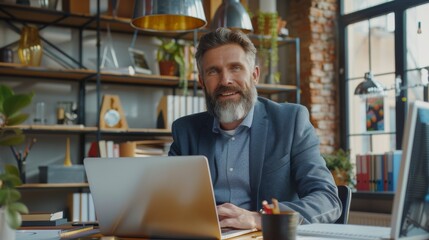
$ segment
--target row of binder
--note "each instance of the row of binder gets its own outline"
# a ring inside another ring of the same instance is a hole
[[[356,155],[356,189],[359,191],[370,191],[375,192],[392,191],[396,191],[400,165],[402,155],[402,151],[398,150],[390,151],[383,154],[366,154]]]

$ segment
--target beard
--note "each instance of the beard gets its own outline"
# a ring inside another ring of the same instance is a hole
[[[257,93],[255,85],[251,83],[250,87],[242,90],[238,87],[222,86],[217,87],[212,95],[207,92],[206,88],[204,88],[207,110],[211,115],[217,118],[219,122],[224,123],[228,123],[239,120],[245,118],[245,117],[257,101]],[[235,91],[241,96],[239,100],[235,101],[227,100],[219,100],[218,96],[222,93],[229,91]]]

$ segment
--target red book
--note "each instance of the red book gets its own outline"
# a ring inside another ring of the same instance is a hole
[[[101,156],[99,154],[99,150],[98,143],[96,142],[92,142],[90,148],[88,152],[88,157],[97,157]]]

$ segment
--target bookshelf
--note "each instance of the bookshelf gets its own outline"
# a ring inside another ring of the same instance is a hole
[[[158,98],[167,94],[180,94],[179,79],[175,77],[155,75],[139,74],[132,75],[123,73],[103,71],[93,67],[89,67],[84,64],[86,52],[82,45],[87,35],[83,34],[90,31],[90,35],[105,34],[108,27],[115,34],[119,35],[121,39],[131,37],[135,30],[129,24],[130,19],[122,18],[116,18],[106,15],[94,16],[70,13],[57,10],[40,8],[15,4],[0,3],[0,35],[7,31],[17,35],[15,41],[0,41],[0,48],[15,47],[21,25],[26,24],[37,25],[41,30],[50,32],[44,37],[48,43],[49,37],[68,38],[77,43],[70,48],[78,53],[71,62],[76,66],[72,68],[59,67],[55,64],[38,67],[30,67],[19,64],[17,59],[12,63],[0,62],[0,78],[8,83],[13,83],[16,89],[31,89],[36,85],[71,86],[72,92],[66,95],[78,104],[78,117],[76,125],[62,125],[50,124],[44,125],[26,124],[18,126],[29,137],[37,137],[38,141],[29,160],[30,173],[35,171],[39,165],[56,164],[62,161],[62,155],[59,145],[63,138],[71,136],[73,153],[72,159],[74,164],[81,164],[89,149],[90,143],[101,139],[118,140],[144,140],[171,136],[171,130],[156,128],[155,113]],[[143,109],[138,109],[138,117],[144,116],[144,121],[152,123],[132,124],[127,130],[101,130],[98,125],[94,113],[90,112],[94,106],[95,112],[100,106],[95,103],[99,95],[109,92],[117,92],[118,88],[124,89],[122,94],[126,95],[128,90],[141,91]],[[63,206],[66,201],[65,196],[71,192],[84,192],[89,191],[87,184],[83,183],[59,184],[43,184],[37,183],[37,177],[33,177],[28,183],[20,187],[25,202],[31,209],[42,210],[47,206],[46,202],[56,202],[51,207]],[[299,83],[299,39],[295,38],[284,37],[279,39],[279,47],[296,44],[295,56],[297,64],[296,83],[292,84],[257,84],[257,90],[260,95],[270,97],[286,93],[293,93],[298,103],[300,94]],[[194,41],[194,32],[187,33],[171,34],[145,33],[143,38],[164,37]],[[36,97],[43,99],[61,99],[66,96],[60,91],[57,95],[53,95],[41,87],[35,88]],[[195,96],[200,89],[196,79],[188,79],[188,86]],[[13,161],[9,159],[9,148],[0,152],[0,160]],[[54,33],[58,28],[70,33],[71,37],[60,36],[61,32],[57,34],[51,34],[50,27]],[[251,39],[257,44],[260,38],[256,35],[250,35]],[[101,46],[94,44],[91,50],[100,50]],[[60,53],[50,61],[54,63],[56,58],[64,56]],[[206,32],[202,30],[197,32],[197,38]],[[99,60],[100,55],[88,56]],[[60,41],[57,47],[64,47]],[[31,113],[32,109],[28,108],[27,112]],[[33,198],[35,201],[26,201]],[[155,92],[154,96],[150,95]]]

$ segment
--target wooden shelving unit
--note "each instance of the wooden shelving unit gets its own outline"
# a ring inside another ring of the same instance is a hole
[[[114,72],[99,72],[93,69],[77,68],[70,69],[43,67],[31,67],[15,63],[6,63],[0,62],[0,77],[6,79],[20,79],[20,81],[37,82],[43,81],[48,82],[68,82],[78,84],[80,92],[85,92],[85,87],[89,84],[96,85],[98,92],[101,85],[106,84],[111,85],[153,87],[171,89],[180,89],[178,77],[162,76],[158,75],[136,74],[132,75]],[[41,29],[51,26],[74,29],[84,31],[105,32],[109,26],[111,32],[133,35],[134,31],[130,24],[130,19],[120,18],[104,15],[94,16],[75,14],[49,9],[39,8],[15,4],[0,3],[0,21],[7,23],[15,32],[20,24],[35,24]],[[26,133],[33,134],[54,134],[77,135],[83,146],[87,137],[96,138],[101,135],[115,138],[128,137],[134,139],[154,137],[171,137],[171,129],[143,128],[130,128],[126,130],[102,130],[96,126],[87,126],[84,122],[77,125],[23,125],[17,126]],[[81,191],[88,188],[88,183],[71,183],[69,184],[24,184],[19,188],[28,192],[32,190],[55,191],[64,192]],[[257,92],[264,95],[280,94],[287,92],[295,92],[299,103],[299,74],[297,74],[297,81],[295,85],[264,84],[257,84]],[[192,32],[182,33],[144,33],[144,35],[150,36],[174,38],[194,41],[194,33],[198,38],[207,31],[202,29],[196,33]],[[279,46],[287,44],[296,44],[298,39],[285,37],[279,39]],[[188,79],[188,89],[200,89],[197,79]],[[85,94],[79,94],[79,106],[85,106]],[[257,46],[262,36],[249,35]],[[82,149],[80,155],[86,154]],[[299,59],[299,53],[296,58]]]
[[[54,81],[59,80],[73,81],[77,82],[82,81],[89,81],[95,83],[97,73],[95,70],[81,69],[53,69],[41,67],[30,67],[19,64],[11,63],[4,63],[0,62],[0,75],[7,77],[24,77],[31,81],[37,78],[42,79],[46,79]],[[178,77],[172,76],[137,74],[131,75],[109,72],[101,72],[100,75],[101,83],[130,84],[146,86],[168,87],[179,88],[179,81]],[[287,91],[297,90],[297,86],[293,85],[265,84],[258,84],[257,89],[259,93],[268,94],[276,94]],[[188,84],[189,88],[193,88],[195,83],[199,88],[199,84],[194,80],[188,80]]]

